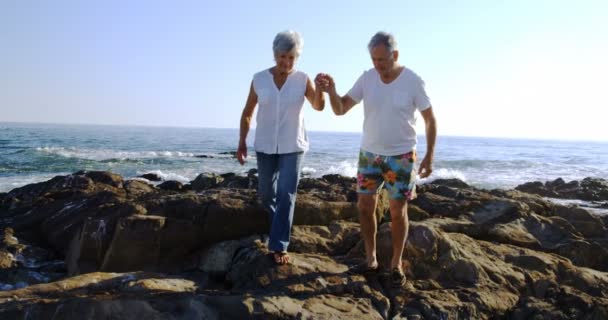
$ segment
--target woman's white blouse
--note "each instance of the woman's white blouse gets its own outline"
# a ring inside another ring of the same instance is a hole
[[[253,78],[253,87],[258,97],[257,126],[255,132],[254,150],[260,152],[268,154],[282,154],[296,152],[307,151],[309,147],[308,139],[305,128],[302,109],[303,107],[308,76],[304,72],[294,71],[289,74],[284,84],[280,90],[276,87],[270,70],[266,69],[255,74]]]

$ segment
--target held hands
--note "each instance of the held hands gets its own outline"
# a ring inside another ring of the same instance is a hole
[[[332,77],[328,74],[323,73],[319,73],[315,78],[315,84],[318,88],[324,92],[330,93],[331,91],[335,90],[335,83]]]
[[[238,160],[241,165],[244,165],[245,161],[245,160],[247,157],[247,147],[245,143],[239,143],[239,145],[237,151],[236,156]]]

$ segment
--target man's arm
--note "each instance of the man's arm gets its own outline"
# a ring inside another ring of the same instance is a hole
[[[432,171],[432,165],[434,157],[434,152],[437,132],[436,119],[431,106],[423,111],[420,112],[425,122],[426,142],[427,148],[425,156],[422,161],[420,165],[419,172],[421,178],[425,178],[431,175]]]
[[[314,109],[318,111],[322,111],[324,109],[325,103],[323,92],[320,87],[315,88],[312,83],[312,81],[308,77],[305,95],[307,99],[313,108]]]
[[[330,75],[326,74],[318,74],[315,81],[318,87],[320,87],[323,91],[328,92],[332,109],[336,115],[343,115],[349,111],[353,107],[357,104],[350,96],[346,95],[342,97],[338,94],[335,87],[335,83],[333,79]]]
[[[240,124],[240,136],[239,143],[237,151],[237,158],[239,162],[243,165],[247,156],[247,151],[246,140],[250,127],[251,120],[253,116],[254,111],[257,104],[258,97],[253,87],[253,83],[252,81],[250,88],[249,94],[244,108],[242,114]]]

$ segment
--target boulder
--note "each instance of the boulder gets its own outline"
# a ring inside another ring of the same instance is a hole
[[[163,180],[161,176],[155,173],[148,173],[141,175],[138,177],[146,179],[150,181],[158,182]]]
[[[196,191],[200,191],[209,189],[217,187],[224,179],[223,177],[215,174],[209,173],[200,173],[194,180],[190,182],[192,189]]]

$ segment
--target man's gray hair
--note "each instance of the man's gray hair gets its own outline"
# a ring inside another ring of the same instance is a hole
[[[293,51],[298,58],[301,53],[303,45],[303,40],[300,35],[296,32],[291,30],[287,30],[277,34],[273,42],[273,52],[276,54],[292,52]]]
[[[368,49],[371,53],[372,48],[373,48],[380,45],[385,45],[388,50],[388,51],[392,53],[393,51],[397,50],[397,43],[394,37],[391,33],[380,31],[375,34],[371,39],[368,45]]]

